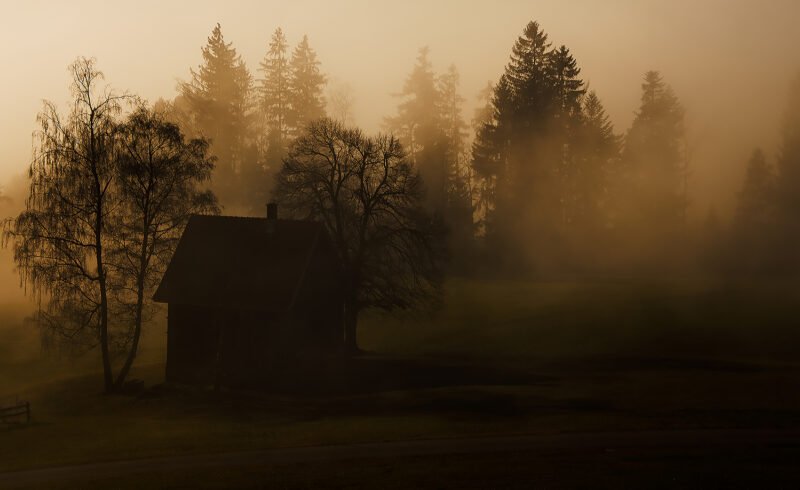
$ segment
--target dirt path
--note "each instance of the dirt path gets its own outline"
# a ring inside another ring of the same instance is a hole
[[[0,488],[40,487],[57,483],[61,485],[86,479],[116,478],[156,472],[188,470],[214,467],[231,468],[263,464],[297,463],[354,459],[386,458],[423,455],[468,454],[532,451],[564,451],[599,450],[604,451],[663,448],[732,448],[800,447],[800,431],[752,430],[681,430],[677,431],[645,431],[589,433],[565,433],[534,435],[512,435],[456,439],[411,440],[340,445],[299,447],[211,454],[197,454],[85,464],[0,473]]]

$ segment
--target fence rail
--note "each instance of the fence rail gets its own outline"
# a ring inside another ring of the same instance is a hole
[[[10,424],[15,423],[23,423],[27,424],[30,423],[31,417],[30,402],[17,402],[15,405],[7,407],[0,407],[0,423]]]

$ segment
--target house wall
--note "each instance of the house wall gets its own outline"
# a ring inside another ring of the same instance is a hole
[[[174,304],[168,304],[168,334],[166,375],[167,381],[175,383],[208,384],[213,382],[218,354],[218,343],[220,320],[218,312],[211,308]]]
[[[225,327],[221,339],[221,373],[223,384],[230,386],[263,384],[283,363],[283,353],[290,350],[290,346],[286,344],[285,333],[286,328],[281,314],[256,310],[241,309],[243,310],[227,310]]]
[[[169,303],[168,319],[167,381],[175,383],[236,386],[287,386],[306,382],[341,354],[343,343],[342,305],[337,278],[329,257],[318,255],[309,265],[304,282],[289,312],[279,313],[243,308],[217,308]]]
[[[321,354],[340,354],[344,345],[343,316],[343,298],[338,269],[336,267],[337,259],[329,245],[320,244],[318,251],[313,258],[306,273],[304,284],[295,310],[304,316],[302,323],[306,326],[307,336]]]

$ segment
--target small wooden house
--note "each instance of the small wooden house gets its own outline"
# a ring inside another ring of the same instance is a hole
[[[154,301],[168,304],[168,340],[166,377],[169,382],[234,386],[269,384],[271,376],[285,376],[287,372],[310,372],[341,351],[343,342],[342,309],[337,262],[329,237],[320,223],[277,219],[277,208],[271,204],[267,219],[220,216],[192,216],[180,240],[173,257],[154,296]]]

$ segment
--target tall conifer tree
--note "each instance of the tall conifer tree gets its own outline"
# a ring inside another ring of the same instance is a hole
[[[568,187],[569,222],[584,230],[588,227],[596,228],[612,226],[614,219],[614,208],[619,176],[619,161],[621,149],[621,138],[614,133],[614,128],[597,94],[592,90],[583,98],[582,102],[580,126],[576,129],[575,144],[575,153]]]
[[[433,139],[439,136],[440,124],[440,115],[437,109],[440,105],[440,98],[436,83],[436,78],[429,57],[429,50],[426,46],[419,50],[416,63],[411,73],[405,82],[402,90],[397,96],[403,99],[399,105],[397,115],[387,119],[387,127],[399,135],[408,152],[412,162],[416,164],[420,151],[427,145],[431,145]]]
[[[179,85],[182,98],[179,104],[187,114],[188,124],[193,127],[185,129],[190,133],[210,138],[212,142],[211,153],[218,158],[213,182],[223,204],[232,204],[240,197],[238,176],[244,165],[253,164],[247,157],[251,123],[250,119],[252,78],[243,61],[230,42],[225,42],[220,25],[218,23],[202,49],[203,63],[195,70],[191,70],[191,81]]]
[[[749,272],[763,271],[773,267],[781,262],[780,257],[776,252],[780,252],[780,246],[776,247],[786,236],[780,231],[781,220],[775,171],[768,163],[762,149],[755,149],[748,162],[744,182],[738,196],[738,202],[732,228],[731,243],[735,258],[732,265]]]
[[[472,127],[475,134],[470,150],[472,172],[475,182],[473,183],[474,193],[476,232],[480,237],[486,237],[488,220],[491,216],[495,201],[494,194],[498,163],[496,159],[497,152],[495,150],[498,143],[495,135],[496,127],[495,123],[496,111],[493,102],[495,90],[492,82],[487,82],[486,87],[479,92],[478,97],[479,105],[474,114],[472,121]]]
[[[462,107],[465,99],[460,95],[460,76],[455,65],[451,65],[445,73],[438,78],[440,124],[443,138],[444,192],[445,198],[443,216],[450,229],[450,241],[455,267],[466,267],[471,258],[472,244],[474,237],[472,196],[469,170],[465,150],[466,129],[467,125],[463,118]]]
[[[276,143],[281,146],[285,145],[288,138],[291,101],[290,91],[291,75],[287,53],[288,44],[282,29],[278,28],[273,34],[270,42],[268,51],[260,65],[262,77],[259,81],[260,85],[260,108],[269,134],[273,135],[270,139],[270,143]]]
[[[461,209],[472,207],[468,189],[466,167],[464,163],[464,151],[467,125],[463,118],[462,107],[465,100],[460,94],[460,76],[455,65],[451,65],[446,73],[439,77],[438,82],[441,124],[443,134],[446,140],[445,144],[446,188],[448,206]]]
[[[645,76],[642,86],[641,104],[625,140],[624,164],[632,180],[629,184],[636,194],[629,207],[640,212],[643,225],[655,230],[661,228],[672,229],[683,221],[687,204],[683,183],[686,171],[684,153],[684,111],[673,91],[664,81],[660,73],[656,71],[648,71]]]
[[[304,36],[293,52],[291,61],[289,62],[290,80],[290,114],[289,123],[294,133],[301,132],[310,122],[325,117],[325,106],[324,87],[326,83],[326,78],[320,71],[320,63],[317,58],[316,52],[309,45],[308,37]]]
[[[473,168],[482,179],[492,181],[492,202],[484,205],[486,210],[487,238],[493,245],[495,257],[503,257],[511,263],[517,261],[520,250],[515,243],[520,235],[534,237],[527,240],[528,255],[538,255],[537,250],[552,243],[567,221],[568,185],[574,165],[576,140],[581,118],[580,101],[585,91],[576,62],[566,47],[552,49],[548,36],[537,22],[530,22],[513,46],[509,64],[494,89],[491,120],[479,128],[472,148]],[[538,261],[549,261],[543,257]]]

